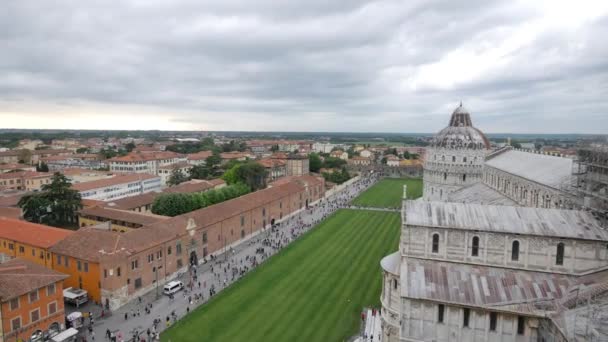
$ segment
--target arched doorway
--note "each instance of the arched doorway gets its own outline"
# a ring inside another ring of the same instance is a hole
[[[43,339],[43,334],[42,330],[36,330],[32,335],[30,339],[30,341],[35,342],[44,340]]]
[[[305,203],[306,205],[307,210],[309,207],[309,199],[306,199]]]
[[[55,322],[51,324],[48,329],[49,336],[54,336],[60,332],[61,330],[60,324],[57,322]]]
[[[196,266],[198,264],[198,260],[197,256],[196,251],[193,250],[190,255],[190,265],[192,266]]]

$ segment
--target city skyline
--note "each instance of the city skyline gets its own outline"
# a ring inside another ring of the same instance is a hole
[[[0,115],[4,128],[51,129],[106,129],[321,132],[434,132],[445,125],[445,117],[462,101],[471,112],[474,124],[487,133],[606,133],[608,101],[606,95],[608,49],[601,39],[608,30],[608,3],[597,1],[565,2],[460,1],[457,6],[449,2],[351,1],[284,3],[269,1],[252,3],[234,0],[217,3],[196,2],[132,1],[119,4],[46,2],[12,2],[0,16],[4,27],[0,32],[5,53],[0,58]]]

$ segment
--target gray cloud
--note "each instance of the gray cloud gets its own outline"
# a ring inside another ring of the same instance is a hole
[[[87,110],[103,116],[106,105],[129,114],[131,106],[150,108],[133,115],[172,115],[166,120],[195,127],[229,130],[283,130],[433,132],[444,125],[452,108],[461,100],[471,109],[478,127],[490,132],[580,132],[603,133],[608,125],[608,46],[602,42],[608,32],[607,7],[574,17],[569,23],[556,20],[552,9],[536,8],[512,1],[382,1],[344,0],[283,1],[269,0],[181,1],[140,0],[111,3],[104,1],[10,1],[0,13],[0,107],[19,112],[19,103],[37,103],[35,112],[23,110],[24,121],[28,115],[46,116],[45,109],[87,103]],[[35,127],[37,122],[3,122],[5,127]],[[91,122],[89,128],[99,127],[97,122]]]

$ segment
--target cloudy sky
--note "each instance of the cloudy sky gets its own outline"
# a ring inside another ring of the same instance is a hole
[[[462,101],[472,114],[475,125],[487,132],[608,133],[608,1],[561,1],[418,0],[374,1],[352,0],[212,0],[52,1],[3,1],[0,17],[0,128],[156,129],[393,132],[433,132],[446,125],[453,109]]]

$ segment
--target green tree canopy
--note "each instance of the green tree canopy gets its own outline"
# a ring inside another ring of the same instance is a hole
[[[310,153],[309,156],[309,170],[312,172],[319,172],[320,168],[321,168],[323,163],[318,154],[316,153]]]
[[[171,173],[167,181],[167,185],[170,186],[178,185],[179,184],[189,180],[189,177],[184,174],[180,169],[176,168],[174,168]]]
[[[76,212],[82,208],[82,204],[81,197],[79,192],[71,188],[71,184],[67,178],[60,173],[55,173],[52,178],[51,183],[43,185],[40,192],[23,196],[20,200],[18,204],[23,211],[25,219],[31,222],[36,222],[58,227],[66,227],[74,224],[76,217]]]
[[[236,184],[230,185],[217,189],[210,190],[205,192],[191,193],[167,193],[157,196],[154,201],[152,207],[152,213],[167,216],[175,216],[196,210],[231,199],[241,196],[250,192],[249,187],[241,182]]]

